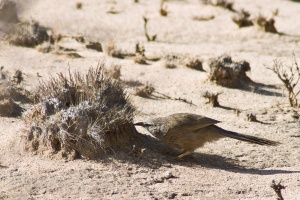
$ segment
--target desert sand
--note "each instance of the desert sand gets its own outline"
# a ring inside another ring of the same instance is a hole
[[[21,47],[10,44],[7,40],[0,40],[0,64],[8,75],[12,76],[16,70],[21,70],[24,76],[23,87],[30,92],[35,90],[41,79],[46,80],[60,72],[66,74],[68,70],[86,73],[87,69],[103,62],[109,70],[114,64],[121,67],[121,81],[139,84],[126,84],[126,90],[138,111],[134,121],[142,121],[146,119],[182,112],[199,114],[221,121],[220,127],[233,131],[270,139],[283,143],[276,147],[265,147],[230,139],[224,139],[207,145],[182,160],[178,160],[169,156],[158,157],[156,162],[150,163],[141,158],[130,161],[114,159],[92,161],[84,159],[79,159],[68,161],[30,152],[22,151],[22,143],[20,139],[24,126],[22,117],[0,117],[0,199],[223,199],[276,199],[276,194],[270,186],[273,180],[287,187],[281,192],[285,199],[300,199],[300,133],[299,108],[290,108],[286,90],[276,74],[265,67],[272,67],[274,60],[278,59],[288,65],[292,64],[293,52],[300,63],[300,22],[299,17],[300,3],[286,0],[236,1],[233,6],[237,10],[244,8],[255,16],[261,14],[268,17],[274,17],[278,34],[265,32],[255,25],[250,27],[240,28],[231,20],[235,12],[220,7],[204,4],[197,0],[170,0],[166,2],[168,15],[164,17],[159,14],[160,1],[140,0],[138,4],[131,0],[124,1],[110,0],[90,0],[82,1],[82,8],[77,9],[76,4],[80,1],[36,0],[18,1],[18,16],[21,21],[36,21],[43,26],[51,28],[61,35],[69,36],[58,42],[60,46],[74,49],[82,58],[75,58],[50,52],[43,53],[34,48]],[[234,60],[245,60],[250,63],[251,71],[246,73],[253,81],[263,86],[246,90],[219,86],[209,81],[209,59],[217,57],[227,53]],[[149,65],[135,64],[133,56],[123,59],[113,58],[107,54],[106,48],[112,41],[119,50],[134,53],[137,41],[145,47],[145,56],[161,58],[157,61],[147,61]],[[181,58],[199,57],[203,62],[204,72],[188,68],[180,61],[176,63],[176,68],[165,68],[165,58],[169,55],[175,55]],[[147,84],[152,85],[156,91],[173,98],[185,99],[192,104],[176,100],[157,98],[145,98],[135,95],[136,88]],[[210,107],[202,96],[203,91],[222,92],[219,98],[220,107]],[[98,52],[71,38],[71,36],[83,36],[87,41],[100,42],[105,52]],[[148,32],[151,36],[157,34],[156,41],[148,42],[144,34],[144,26],[143,16],[149,17]],[[255,112],[258,122],[248,121],[246,115]],[[215,16],[207,21],[199,21],[192,18]],[[149,134],[144,128],[137,128],[142,134]],[[28,108],[28,104],[20,104],[21,107]],[[235,110],[242,111],[238,116]]]

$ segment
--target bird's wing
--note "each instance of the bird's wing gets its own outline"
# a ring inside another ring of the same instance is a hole
[[[187,132],[194,131],[201,128],[221,122],[204,116],[187,113],[178,113],[169,116],[170,118],[169,122],[169,127],[173,127],[168,130],[171,132],[175,131],[178,132]]]

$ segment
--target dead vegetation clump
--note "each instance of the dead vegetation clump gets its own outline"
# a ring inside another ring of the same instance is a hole
[[[251,82],[251,80],[246,74],[247,71],[250,71],[250,64],[246,61],[242,61],[234,62],[230,56],[226,55],[223,55],[216,58],[211,59],[209,63],[210,71],[209,80],[216,83],[216,84],[227,87],[237,88],[242,86],[247,83]]]
[[[25,22],[24,22],[16,24],[11,28],[8,34],[7,40],[12,44],[18,46],[30,47],[34,47],[45,42],[54,42],[54,39],[48,35],[46,27],[41,26],[38,22],[33,21],[29,23]]]
[[[259,27],[266,32],[274,33],[278,33],[278,32],[275,26],[275,21],[273,17],[269,18],[266,17],[260,14],[259,16],[254,19],[254,23],[258,25],[258,27]]]
[[[244,27],[253,26],[253,23],[251,18],[251,14],[249,12],[242,9],[242,10],[237,13],[237,14],[232,17],[233,22],[237,24],[239,27],[240,28]]]
[[[145,50],[144,46],[143,46],[138,43],[136,43],[135,48],[135,53],[134,62],[140,64],[144,64],[144,65],[148,64],[146,60],[147,60],[146,56],[145,55]]]
[[[100,42],[88,42],[90,43],[86,45],[86,48],[95,50],[99,52],[103,52],[102,46]]]
[[[202,96],[205,98],[209,99],[208,100],[207,104],[208,104],[213,107],[217,107],[221,105],[219,103],[218,100],[218,96],[223,93],[213,93],[206,91],[205,91]]]
[[[182,61],[182,59],[181,55],[173,54],[169,54],[165,56],[163,64],[165,68],[172,69],[173,69],[177,68],[178,64]]]
[[[191,57],[193,58],[189,58],[185,60],[185,66],[187,66],[189,68],[200,71],[206,71],[203,68],[202,60],[199,59],[199,58]]]
[[[161,0],[159,12],[161,16],[167,16],[168,15],[167,6],[164,7],[165,0]]]
[[[24,119],[26,126],[24,137],[25,143],[25,149],[35,151],[40,153],[47,152],[53,154],[60,153],[63,157],[70,158],[82,157],[95,160],[111,150],[117,150],[125,147],[136,132],[132,123],[132,119],[134,114],[134,108],[129,101],[120,82],[104,75],[103,70],[104,66],[103,64],[95,69],[90,68],[86,75],[79,74],[79,72],[67,75],[59,74],[55,79],[53,76],[49,82],[41,82],[35,93],[35,104],[24,115]]]
[[[253,122],[259,122],[257,119],[256,114],[254,113],[247,113],[246,116],[248,121]]]
[[[300,78],[300,69],[297,62],[294,54],[293,53],[293,58],[292,65],[284,65],[282,61],[278,60],[273,61],[274,63],[272,68],[266,67],[269,69],[273,71],[284,84],[284,85],[288,92],[288,96],[289,102],[291,107],[300,107],[300,105],[298,102],[297,96],[300,94],[299,84]]]
[[[28,103],[32,102],[27,93],[24,89],[18,86],[18,83],[13,80],[9,79],[8,75],[3,75],[6,73],[2,72],[2,70],[4,68],[1,68],[0,87],[0,116],[7,117],[16,117],[21,116],[21,115],[24,110],[17,102],[22,103]]]

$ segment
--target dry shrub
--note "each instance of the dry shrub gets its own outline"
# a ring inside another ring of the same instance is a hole
[[[213,93],[206,91],[205,91],[202,96],[205,98],[209,99],[208,100],[207,104],[209,104],[213,107],[217,107],[221,105],[219,103],[218,100],[218,96],[223,93]]]
[[[88,42],[90,43],[86,45],[86,48],[95,50],[99,52],[103,52],[102,46],[100,42]]]
[[[246,116],[248,121],[253,122],[258,122],[257,118],[255,113],[247,113]]]
[[[193,58],[189,58],[184,61],[186,66],[189,68],[194,69],[200,71],[206,71],[203,68],[202,62],[203,61],[198,58],[191,57]]]
[[[269,18],[266,17],[260,14],[257,18],[254,19],[255,24],[257,24],[260,28],[266,32],[274,33],[278,33],[278,32],[275,26],[275,21],[273,17]]]
[[[242,11],[239,11],[236,15],[232,17],[233,22],[237,24],[240,28],[243,27],[253,26],[253,23],[251,18],[249,17],[251,16],[250,13],[244,10],[240,10]]]
[[[300,69],[297,62],[294,53],[293,55],[293,61],[291,65],[284,65],[282,61],[278,60],[273,61],[274,63],[272,68],[266,67],[269,69],[273,71],[283,83],[288,92],[288,96],[290,105],[292,107],[300,107],[300,103],[298,103],[298,101],[297,97],[300,93],[299,85],[300,77]]]
[[[49,82],[41,82],[35,93],[35,105],[24,114],[24,119],[26,126],[25,135],[26,149],[33,150],[40,152],[50,151],[54,154],[60,152],[63,156],[68,157],[79,156],[90,159],[97,159],[107,151],[120,149],[127,144],[136,132],[132,123],[132,119],[134,114],[134,108],[129,101],[120,82],[104,75],[104,64],[102,64],[95,69],[90,68],[86,76],[77,72],[66,76],[62,74],[58,74],[56,78],[52,77]]]
[[[46,41],[49,41],[54,40],[48,35],[47,30],[47,28],[40,26],[38,22],[32,22],[29,23],[25,22],[19,23],[14,25],[12,29],[9,31],[7,40],[12,44],[18,46],[30,47],[34,47]]]
[[[226,55],[223,55],[216,58],[211,59],[209,63],[210,71],[209,80],[215,82],[219,85],[227,87],[231,87],[236,88],[241,86],[245,83],[247,83],[252,80],[246,75],[246,71],[250,71],[250,65],[247,61],[243,61],[233,62],[230,56]]]

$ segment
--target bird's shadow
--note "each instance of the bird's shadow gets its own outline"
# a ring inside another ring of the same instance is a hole
[[[163,166],[167,164],[178,165],[188,167],[192,167],[199,166],[207,168],[229,171],[234,173],[251,174],[267,175],[291,173],[300,173],[300,171],[294,171],[274,169],[275,170],[269,169],[267,170],[254,168],[250,166],[246,166],[240,165],[238,161],[234,159],[224,157],[219,155],[215,155],[195,152],[180,159],[176,157],[180,154],[180,151],[176,149],[170,147],[153,137],[146,135],[141,134],[142,136],[140,139],[142,147],[146,149],[146,150],[143,156],[139,158],[138,164],[142,165],[146,167],[158,167]]]

